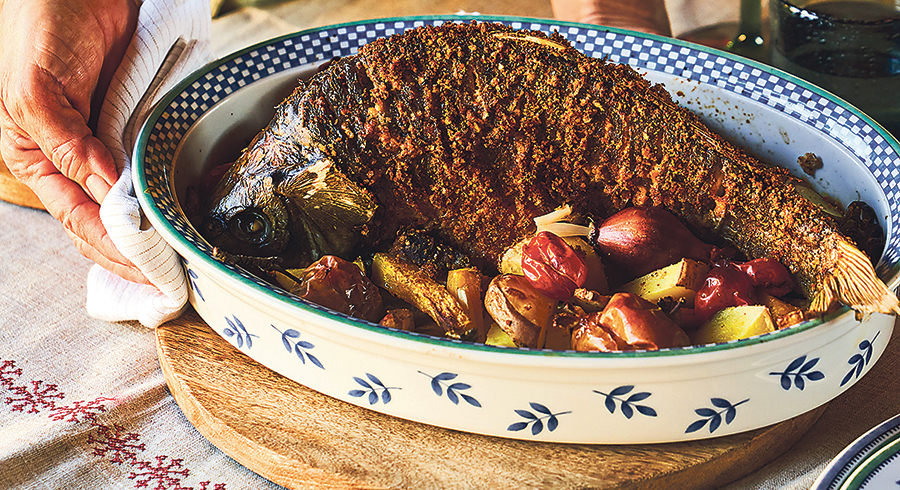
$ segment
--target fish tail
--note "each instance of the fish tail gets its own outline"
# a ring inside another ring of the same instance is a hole
[[[834,268],[828,273],[820,290],[814,295],[809,309],[811,313],[820,314],[828,310],[835,299],[863,314],[877,312],[889,314],[900,314],[900,304],[896,295],[879,279],[868,257],[861,251],[846,240],[842,239],[837,242],[838,259]]]

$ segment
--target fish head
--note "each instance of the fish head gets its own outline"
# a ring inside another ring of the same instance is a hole
[[[283,257],[288,251],[291,240],[290,215],[285,205],[276,192],[278,174],[274,172],[241,172],[244,167],[240,161],[230,168],[212,192],[210,198],[211,206],[202,223],[201,232],[212,245],[231,254],[256,257]]]
[[[362,230],[373,216],[377,206],[370,192],[353,183],[319,150],[264,132],[226,173],[210,194],[208,211],[203,219],[201,232],[211,245],[232,255],[275,259],[282,268],[303,268],[324,255],[335,255],[352,260],[349,256],[361,239]]]

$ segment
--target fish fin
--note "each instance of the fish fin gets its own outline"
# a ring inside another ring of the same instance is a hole
[[[357,226],[368,222],[374,214],[377,204],[370,192],[356,184],[339,170],[328,159],[321,159],[280,186],[279,193],[288,198],[306,214],[313,219],[325,222],[330,226]]]
[[[378,205],[370,191],[356,184],[327,159],[322,159],[280,184],[278,194],[290,204],[292,228],[303,231],[307,248],[313,258],[328,254],[346,257],[359,241],[361,228],[367,224],[374,215]]]
[[[570,46],[552,40],[548,38],[527,34],[511,32],[498,32],[491,35],[498,39],[529,42],[545,46],[559,50],[565,50]]]
[[[889,314],[900,314],[900,304],[897,297],[878,277],[868,257],[857,248],[845,240],[840,240],[837,244],[839,258],[836,266],[827,277],[823,288],[813,299],[809,310],[814,313],[824,313],[835,299],[861,313],[866,314],[875,312]]]

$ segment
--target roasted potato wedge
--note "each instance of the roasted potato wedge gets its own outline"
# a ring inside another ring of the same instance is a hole
[[[676,300],[683,299],[692,305],[697,292],[703,284],[709,268],[706,264],[689,259],[683,259],[676,263],[644,275],[622,286],[620,291],[636,294],[649,301],[654,303],[665,297],[671,297]]]
[[[518,347],[542,348],[547,328],[555,311],[557,302],[547,297],[532,287],[525,277],[513,274],[502,274],[493,279],[487,289],[484,301],[486,309],[496,323],[507,333]]]
[[[446,288],[458,301],[474,325],[473,342],[484,342],[487,336],[487,330],[484,320],[484,307],[482,297],[482,284],[485,278],[476,268],[453,269],[448,272]]]
[[[760,305],[748,305],[725,308],[716,313],[699,328],[691,337],[693,344],[705,344],[726,342],[754,336],[774,331],[775,327],[767,307]]]

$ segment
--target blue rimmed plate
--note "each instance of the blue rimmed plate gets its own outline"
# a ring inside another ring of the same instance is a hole
[[[504,22],[518,28],[560,32],[587,55],[630,64],[651,80],[664,84],[678,101],[699,113],[707,124],[760,157],[799,172],[796,157],[812,150],[826,162],[813,183],[822,191],[845,203],[862,196],[883,217],[889,246],[877,270],[893,289],[898,283],[897,143],[863,114],[821,90],[768,67],[702,47],[636,32],[535,19],[455,16],[386,19],[317,28],[270,40],[214,62],[186,79],[162,100],[143,128],[135,152],[134,179],[141,205],[152,224],[183,258],[191,289],[191,304],[212,328],[243,352],[274,371],[327,395],[390,415],[464,431],[529,440],[588,443],[635,443],[677,441],[713,437],[759,428],[799,415],[832,399],[864,375],[881,354],[891,334],[895,318],[876,314],[859,323],[846,309],[821,322],[809,322],[768,335],[725,344],[648,352],[586,353],[497,348],[386,329],[302,301],[242,270],[213,260],[211,248],[181,211],[186,188],[212,165],[234,157],[269,120],[275,106],[301,78],[334,57],[351,55],[369,40],[422,25],[471,20]]]
[[[897,488],[900,484],[900,414],[879,425],[860,437],[841,452],[826,468],[813,485],[811,490],[867,490]]]

